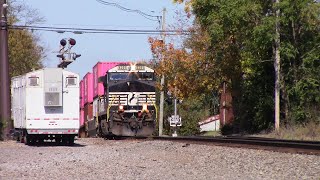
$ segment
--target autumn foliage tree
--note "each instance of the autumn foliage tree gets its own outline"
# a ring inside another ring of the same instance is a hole
[[[179,107],[180,113],[183,117],[182,118],[185,125],[181,128],[181,133],[186,134],[199,133],[198,124],[199,121],[210,115],[209,111],[210,107],[206,104],[209,100],[207,95],[211,96],[213,91],[219,86],[220,78],[211,78],[215,75],[211,73],[214,72],[215,64],[209,63],[205,56],[209,38],[208,34],[197,25],[195,25],[187,29],[190,33],[181,46],[179,46],[172,41],[171,43],[164,44],[161,39],[153,38],[149,38],[152,53],[157,61],[155,62],[156,66],[156,72],[160,75],[165,75],[165,87],[163,89],[184,102]],[[179,34],[182,28],[178,27],[177,30],[177,34]],[[169,116],[170,112],[167,113]]]
[[[149,38],[149,42],[151,47],[152,52],[157,60],[158,59],[156,71],[159,74],[164,74],[166,77],[167,90],[173,93],[175,85],[178,91],[177,94],[179,98],[187,98],[197,94],[205,93],[210,92],[213,88],[218,86],[218,80],[212,79],[212,74],[210,74],[215,67],[215,65],[208,62],[205,58],[205,53],[208,37],[203,30],[202,32],[198,29],[196,34],[192,29],[192,34],[190,35],[190,39],[186,40],[183,47],[178,48],[177,49],[173,43],[163,44],[163,41],[155,38]]]

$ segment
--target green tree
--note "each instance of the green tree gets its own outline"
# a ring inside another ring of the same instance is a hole
[[[10,78],[16,76],[29,72],[33,69],[38,69],[43,67],[42,60],[45,56],[44,48],[40,45],[40,41],[36,34],[32,31],[24,30],[9,29],[8,34],[8,47],[9,69],[9,73]],[[32,9],[24,4],[17,1],[9,1],[8,12],[8,25],[20,24],[29,25],[38,22],[42,22],[43,18],[38,14],[36,10]],[[0,120],[0,132],[2,129],[4,120]]]
[[[319,64],[320,56],[320,36],[319,32],[320,26],[320,3],[310,0],[283,0],[280,6],[282,12],[281,25],[282,25],[281,38],[282,69],[283,81],[283,108],[287,123],[305,123],[310,120],[320,122],[320,115],[319,111],[320,105],[320,78],[319,74],[320,70]]]
[[[231,84],[234,112],[239,129],[247,131],[258,130],[268,127],[273,118],[271,99],[272,101],[273,83],[273,68],[271,60],[272,52],[272,23],[261,21],[264,17],[266,12],[263,12],[263,7],[258,2],[249,0],[245,1],[229,0],[222,1],[216,0],[197,0],[192,3],[193,11],[202,26],[206,28],[211,38],[210,44],[210,50],[207,54],[207,58],[212,64],[216,64],[218,72],[214,74],[218,74]],[[260,101],[261,97],[266,100]],[[264,37],[259,35],[263,33]]]
[[[36,33],[28,30],[9,29],[8,36],[9,61],[10,77],[20,75],[29,72],[33,69],[38,69],[43,67],[42,61],[45,56],[45,52],[43,46],[41,46],[40,41]],[[39,22],[43,22],[43,18],[33,9],[24,4],[17,1],[10,1],[10,5],[8,11],[8,25],[21,24],[28,25]]]
[[[249,132],[255,132],[272,127],[274,117],[273,102],[274,81],[273,54],[273,46],[275,35],[275,12],[274,2],[270,0],[189,0],[187,4],[187,10],[192,10],[202,29],[208,32],[210,39],[210,46],[206,50],[206,58],[209,63],[215,65],[215,68],[209,73],[217,75],[230,82],[232,86],[233,105],[235,112],[236,121],[235,124],[242,130]],[[281,73],[282,77],[281,82],[281,91],[282,118],[285,122],[302,123],[307,122],[307,120],[319,120],[319,99],[320,95],[319,86],[319,47],[320,40],[319,35],[320,17],[319,2],[311,0],[281,0],[279,6],[281,13],[280,17],[281,57]],[[181,3],[183,1],[179,0],[177,2]]]

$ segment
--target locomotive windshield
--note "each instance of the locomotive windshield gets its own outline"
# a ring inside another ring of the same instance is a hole
[[[154,73],[148,72],[140,72],[142,73],[137,73],[138,79],[139,80],[148,80],[149,81],[154,80]]]
[[[110,73],[109,77],[111,81],[112,80],[126,80],[128,78],[128,74],[130,73],[124,73],[120,72],[122,73]]]
[[[154,73],[150,72],[145,72],[131,73],[116,72],[112,73],[109,73],[109,80],[113,81],[126,80],[137,80],[150,81],[154,80]]]

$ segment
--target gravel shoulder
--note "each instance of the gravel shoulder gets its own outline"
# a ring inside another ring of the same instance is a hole
[[[166,141],[130,140],[107,140],[95,138],[90,138],[86,139],[78,139],[75,146],[60,146],[49,143],[39,146],[28,146],[14,141],[0,142],[0,180],[23,179],[103,179],[176,179],[181,179],[185,180],[194,179],[282,179],[320,179],[320,156],[282,153],[258,150],[191,144],[177,143]]]

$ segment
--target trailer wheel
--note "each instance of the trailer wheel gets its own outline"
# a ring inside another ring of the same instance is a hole
[[[55,140],[56,143],[61,143],[62,139],[63,138],[60,138],[56,137]]]
[[[68,144],[72,146],[73,145],[74,145],[75,136],[69,136],[68,140]]]
[[[30,135],[29,138],[29,144],[32,145],[36,144],[37,140],[33,135]]]
[[[55,135],[55,139],[54,137],[55,143],[60,144],[62,142],[63,136],[61,135]]]
[[[39,140],[38,138],[38,143],[43,144],[44,142],[44,138],[40,138]]]
[[[19,132],[17,137],[16,135],[17,139],[16,138],[17,142],[20,142],[22,140],[20,139],[21,137]]]
[[[31,140],[30,135],[26,134],[24,137],[24,141],[25,145],[30,145],[31,144]]]
[[[22,134],[21,132],[19,136],[20,143],[25,143],[25,140],[23,135]]]
[[[62,136],[62,138],[60,142],[64,145],[67,145],[68,142],[67,137]]]

